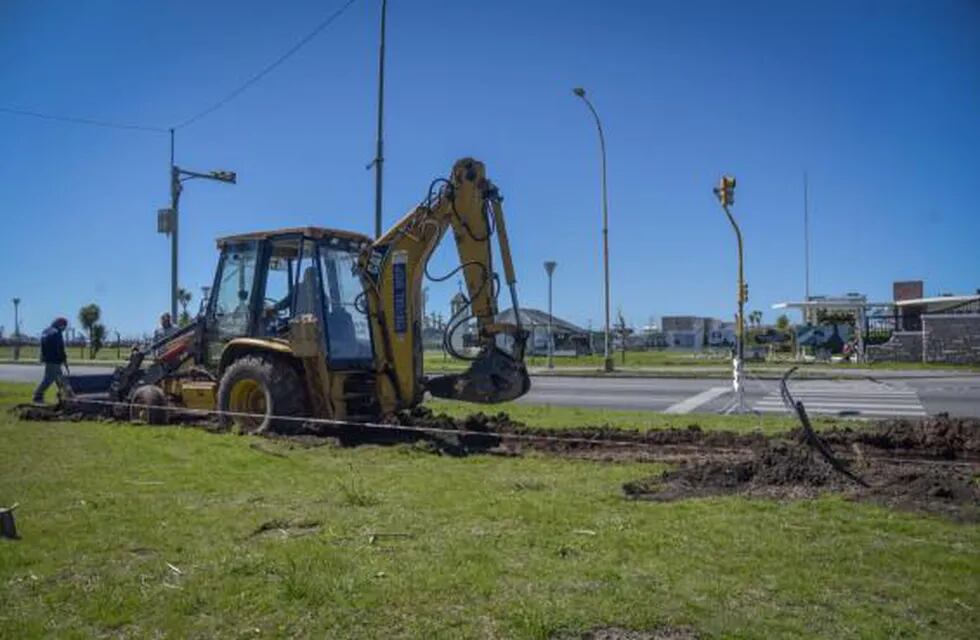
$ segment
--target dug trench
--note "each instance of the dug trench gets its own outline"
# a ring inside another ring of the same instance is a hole
[[[558,431],[535,429],[509,419],[504,413],[489,417],[479,413],[459,421],[421,408],[399,418],[399,423],[489,435],[489,440],[472,442],[473,436],[462,436],[452,442],[455,451],[466,451],[468,446],[492,443],[496,449],[519,455],[524,448],[551,454],[606,460],[674,461],[680,463],[665,471],[622,486],[626,497],[637,500],[669,501],[724,495],[783,500],[811,499],[825,493],[838,493],[849,499],[868,501],[897,509],[936,514],[967,522],[980,522],[980,419],[940,417],[917,420],[884,420],[859,427],[834,427],[819,434],[852,476],[842,473],[806,443],[802,428],[768,437],[758,433],[741,434],[728,431],[705,431],[693,424],[689,428],[643,431],[590,427]]]
[[[517,456],[530,453],[613,462],[659,462],[676,463],[664,472],[623,485],[625,497],[635,500],[668,501],[727,495],[783,500],[810,499],[826,493],[838,493],[849,499],[867,501],[899,509],[942,515],[960,521],[979,522],[980,514],[980,419],[941,416],[917,420],[897,419],[868,423],[859,427],[837,426],[820,432],[820,437],[861,484],[841,473],[805,443],[801,428],[772,436],[703,429],[697,426],[645,431],[598,426],[561,429],[532,428],[501,413],[493,415],[478,413],[459,419],[421,407],[391,416],[376,425],[305,422],[289,433],[267,433],[262,435],[302,447],[336,444],[342,446],[408,444],[420,450],[451,456],[486,454]],[[46,420],[83,419],[82,415],[26,406],[17,411],[22,419]],[[196,417],[181,420],[216,432],[217,423]]]

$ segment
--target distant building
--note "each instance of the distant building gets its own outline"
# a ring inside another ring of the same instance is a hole
[[[642,348],[651,349],[667,347],[667,337],[663,330],[653,322],[641,328],[638,335],[642,340]]]
[[[554,341],[554,354],[559,355],[585,355],[591,353],[589,334],[587,330],[559,317],[553,317],[551,324]],[[520,308],[520,323],[529,333],[527,348],[528,353],[532,355],[545,355],[548,351],[548,337],[549,317],[546,312],[535,309]],[[496,321],[504,323],[516,323],[514,311],[511,307],[496,316]]]
[[[707,345],[714,348],[733,347],[736,341],[736,324],[734,321],[728,322],[716,319],[707,319]]]
[[[661,323],[668,348],[676,348],[702,350],[707,343],[707,335],[706,318],[694,316],[664,316]]]
[[[663,316],[662,323],[665,346],[669,348],[675,348],[699,350],[707,348],[724,348],[733,346],[735,342],[735,323],[714,318],[693,316]]]
[[[452,350],[458,353],[462,353],[468,342],[467,337],[470,332],[469,330],[468,323],[466,323],[454,330],[450,337],[450,346]],[[459,291],[451,300],[451,310],[450,323],[458,322],[466,313],[466,308],[468,305],[466,297]]]
[[[869,302],[863,294],[851,293],[839,297],[813,296],[801,302],[783,302],[772,306],[776,309],[800,309],[805,324],[797,329],[797,346],[813,348],[815,353],[838,353],[848,341],[854,341],[859,358],[871,361],[907,361],[969,363],[980,362],[980,290],[974,295],[946,295],[923,297],[924,284],[921,280],[893,282],[893,300],[889,302]]]

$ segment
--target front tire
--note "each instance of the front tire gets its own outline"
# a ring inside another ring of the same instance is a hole
[[[137,388],[132,395],[130,410],[130,421],[152,425],[163,425],[168,423],[168,402],[164,391],[156,385],[144,385]]]
[[[243,433],[261,433],[271,429],[280,432],[297,431],[299,421],[279,419],[275,417],[299,417],[307,414],[306,390],[302,379],[294,367],[282,358],[265,355],[249,355],[238,359],[226,368],[221,378],[218,391],[218,405],[222,424],[234,428]]]

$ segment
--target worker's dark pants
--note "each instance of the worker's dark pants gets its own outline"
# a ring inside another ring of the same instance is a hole
[[[33,400],[38,403],[43,402],[45,392],[51,384],[57,382],[59,387],[64,383],[62,373],[62,364],[50,363],[45,363],[44,377],[34,392]]]

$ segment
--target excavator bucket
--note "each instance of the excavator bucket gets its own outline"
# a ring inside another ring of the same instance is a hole
[[[435,397],[478,403],[497,403],[516,399],[526,394],[530,387],[530,379],[523,361],[516,359],[499,348],[492,347],[480,353],[464,373],[439,376],[428,380],[426,388]]]

